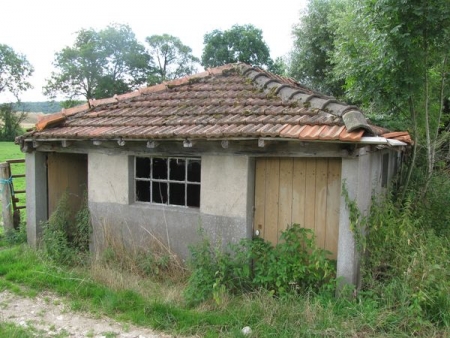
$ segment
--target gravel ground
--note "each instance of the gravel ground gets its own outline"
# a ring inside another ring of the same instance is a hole
[[[30,327],[36,329],[37,337],[50,337],[54,336],[63,337],[88,337],[97,338],[101,337],[110,338],[114,337],[141,338],[169,338],[170,336],[145,328],[127,324],[119,323],[107,317],[97,317],[90,314],[70,311],[63,299],[47,292],[39,295],[33,298],[22,297],[6,291],[0,292],[0,321],[13,323],[25,327]]]

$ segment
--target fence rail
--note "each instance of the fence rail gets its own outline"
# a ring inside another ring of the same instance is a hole
[[[14,179],[27,177],[25,174],[12,174],[11,164],[20,164],[25,163],[25,159],[11,159],[4,162],[5,163],[0,163],[0,195],[2,206],[2,214],[5,230],[18,229],[20,222],[20,210],[25,209],[26,205],[18,205],[20,200],[17,195],[25,194],[27,190],[14,190]]]

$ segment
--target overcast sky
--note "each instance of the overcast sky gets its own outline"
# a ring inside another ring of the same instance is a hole
[[[183,43],[191,47],[195,56],[200,57],[202,52],[204,34],[215,29],[225,30],[236,24],[252,24],[263,31],[263,38],[268,45],[273,58],[286,55],[292,48],[292,28],[299,20],[300,11],[306,6],[307,0],[283,0],[266,2],[259,0],[226,0],[222,1],[190,0],[169,0],[165,1],[135,0],[120,1],[90,0],[65,1],[60,0],[7,0],[1,4],[2,13],[0,24],[0,43],[10,45],[16,52],[24,54],[35,69],[34,75],[31,80],[34,89],[21,94],[21,101],[46,101],[47,99],[42,93],[42,87],[50,76],[54,54],[67,46],[73,45],[77,31],[83,28],[101,29],[112,23],[128,24],[142,44],[147,36],[166,33],[180,38]],[[0,94],[0,102],[14,100],[11,96]]]

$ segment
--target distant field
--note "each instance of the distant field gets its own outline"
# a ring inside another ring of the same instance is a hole
[[[0,163],[2,163],[9,159],[20,159],[25,157],[24,153],[20,152],[20,147],[12,142],[0,142]],[[26,190],[25,183],[25,178],[15,178],[13,181],[14,190]],[[12,174],[25,174],[25,166],[22,162],[21,164],[12,164],[11,167]],[[25,194],[18,194],[19,201],[18,205],[25,205]]]
[[[32,128],[38,121],[41,117],[45,116],[45,114],[43,113],[38,113],[30,112],[29,114],[28,112],[26,117],[23,122],[22,120],[21,127],[24,129]]]

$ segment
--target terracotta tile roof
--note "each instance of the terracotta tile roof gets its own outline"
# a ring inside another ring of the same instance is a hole
[[[87,104],[62,111],[44,118],[37,123],[35,130],[20,137],[30,139],[129,139],[168,139],[251,138],[268,137],[307,140],[358,142],[364,136],[380,136],[411,142],[408,133],[398,134],[389,134],[387,130],[369,125],[364,116],[357,108],[314,92],[291,79],[282,77],[245,64],[233,64],[214,68],[198,74],[106,99],[92,100]]]

